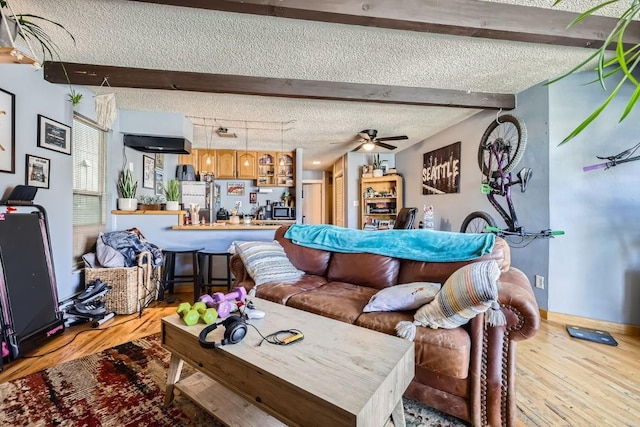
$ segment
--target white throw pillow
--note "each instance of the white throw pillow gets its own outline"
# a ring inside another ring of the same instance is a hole
[[[246,242],[236,243],[236,251],[242,259],[248,273],[253,279],[256,286],[269,282],[294,282],[304,275],[304,272],[297,269],[290,262],[283,248],[277,241],[269,242]]]
[[[413,283],[402,284],[389,287],[381,290],[372,296],[368,304],[364,307],[363,312],[390,311],[413,310],[433,300],[435,296],[441,288],[441,284],[428,282],[411,282]]]

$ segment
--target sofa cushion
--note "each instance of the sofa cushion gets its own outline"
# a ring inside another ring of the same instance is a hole
[[[414,310],[433,300],[435,296],[441,288],[441,283],[421,282],[401,284],[385,288],[377,292],[370,300],[363,310],[365,312],[388,311],[393,311]]]
[[[300,246],[295,244],[290,240],[285,238],[284,235],[289,226],[282,226],[277,229],[275,233],[274,239],[280,243],[284,249],[291,263],[297,268],[309,274],[323,276],[325,275],[329,262],[331,256],[331,252]]]
[[[256,286],[269,282],[295,282],[305,273],[297,269],[292,265],[280,244],[276,241],[270,242],[257,241],[255,242],[244,242],[236,244],[236,251],[242,259],[247,271],[254,281]]]
[[[345,322],[352,323],[356,320],[371,297],[376,291],[376,289],[340,282],[329,282],[315,289],[293,295],[287,300],[287,305],[292,307]]]
[[[478,314],[486,311],[498,299],[497,281],[500,275],[499,264],[494,260],[471,263],[458,270],[446,281],[433,301],[418,309],[414,316],[415,320],[423,325],[433,328],[440,328],[453,329],[465,324]]]
[[[399,259],[374,254],[362,253],[333,253],[331,259],[327,275],[329,281],[344,282],[378,289],[382,289],[396,284],[397,280],[400,263]]]
[[[279,282],[266,283],[256,288],[256,296],[259,298],[286,305],[288,300],[291,296],[317,288],[327,283],[327,279],[321,276],[305,274],[294,283],[277,283]]]
[[[447,330],[441,329],[436,330],[428,328],[417,328],[415,339],[415,355],[416,365],[440,374],[462,379],[468,377],[471,349],[471,340],[467,331],[463,328],[459,328]],[[395,325],[401,321],[413,321],[413,312],[378,312],[374,313],[362,313],[353,324],[389,334],[395,335]]]
[[[496,238],[494,246],[491,253],[471,261],[451,262],[424,262],[408,260],[401,260],[401,264],[398,279],[398,283],[406,283],[419,281],[423,281],[443,283],[458,269],[473,262],[484,261],[494,259],[498,264],[502,273],[509,271],[510,265],[510,249],[506,241],[501,238]]]

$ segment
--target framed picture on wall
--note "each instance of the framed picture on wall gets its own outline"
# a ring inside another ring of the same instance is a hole
[[[0,88],[0,172],[15,173],[15,95]]]
[[[452,144],[423,154],[422,195],[460,193],[460,176],[461,140]]]
[[[160,170],[156,168],[155,175],[155,194],[158,195],[163,195],[164,197],[164,171]]]
[[[25,184],[29,186],[48,189],[50,180],[50,160],[48,159],[26,154],[26,167],[25,169],[26,173]]]
[[[228,182],[227,185],[227,195],[234,196],[243,196],[244,194],[245,185],[244,182]]]
[[[70,155],[71,153],[71,127],[46,117],[42,115],[38,115],[38,134],[37,145],[40,147]]]
[[[164,166],[164,154],[162,153],[159,153],[155,154],[155,168],[159,170],[163,170]]]
[[[144,188],[155,189],[155,162],[154,158],[149,156],[143,155],[143,183],[142,187]]]

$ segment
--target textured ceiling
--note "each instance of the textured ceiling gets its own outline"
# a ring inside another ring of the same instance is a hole
[[[55,1],[11,0],[14,11],[44,16],[62,24],[75,36],[76,46],[58,29],[46,27],[58,44],[62,61],[168,70],[401,86],[438,88],[477,92],[516,93],[569,70],[588,55],[587,49],[453,36],[221,12],[118,0],[59,0]],[[378,129],[378,137],[408,135],[409,140],[391,142],[401,150],[475,114],[478,110],[453,108],[347,102],[171,91],[113,88],[118,108],[139,110],[179,112],[194,117],[194,147],[257,149],[271,150],[304,148],[304,169],[325,169],[339,156],[357,146],[358,132],[368,128]],[[239,135],[237,139],[211,137],[211,127],[224,126]],[[568,10],[583,10],[595,2],[565,1]],[[553,1],[522,1],[500,1],[549,8]],[[320,166],[310,165],[312,160],[321,160]]]

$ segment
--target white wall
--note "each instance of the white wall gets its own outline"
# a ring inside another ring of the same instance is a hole
[[[73,108],[66,98],[70,87],[63,85],[55,85],[45,81],[42,76],[42,70],[36,71],[29,65],[0,64],[0,88],[15,94],[15,174],[0,173],[0,193],[3,199],[17,185],[25,185],[26,154],[36,155],[50,160],[50,189],[38,189],[34,203],[43,206],[47,213],[59,299],[63,299],[72,294],[79,284],[78,274],[72,271],[72,195],[73,169],[72,156],[43,148],[37,147],[37,122],[39,114],[72,127]],[[74,88],[85,96],[78,108],[79,112],[89,118],[94,118],[92,93],[84,89]]]
[[[562,146],[557,145],[607,97],[598,84],[584,85],[594,76],[581,75],[550,85],[550,191],[551,221],[566,230],[566,236],[551,247],[550,268],[554,283],[563,283],[550,289],[548,310],[626,324],[640,325],[640,312],[637,308],[640,299],[640,161],[625,163],[610,169],[583,172],[581,167],[602,162],[595,157],[613,155],[639,143],[638,106],[624,122],[617,124],[626,102],[618,97],[586,131]],[[628,95],[632,88],[627,86],[623,92]]]

